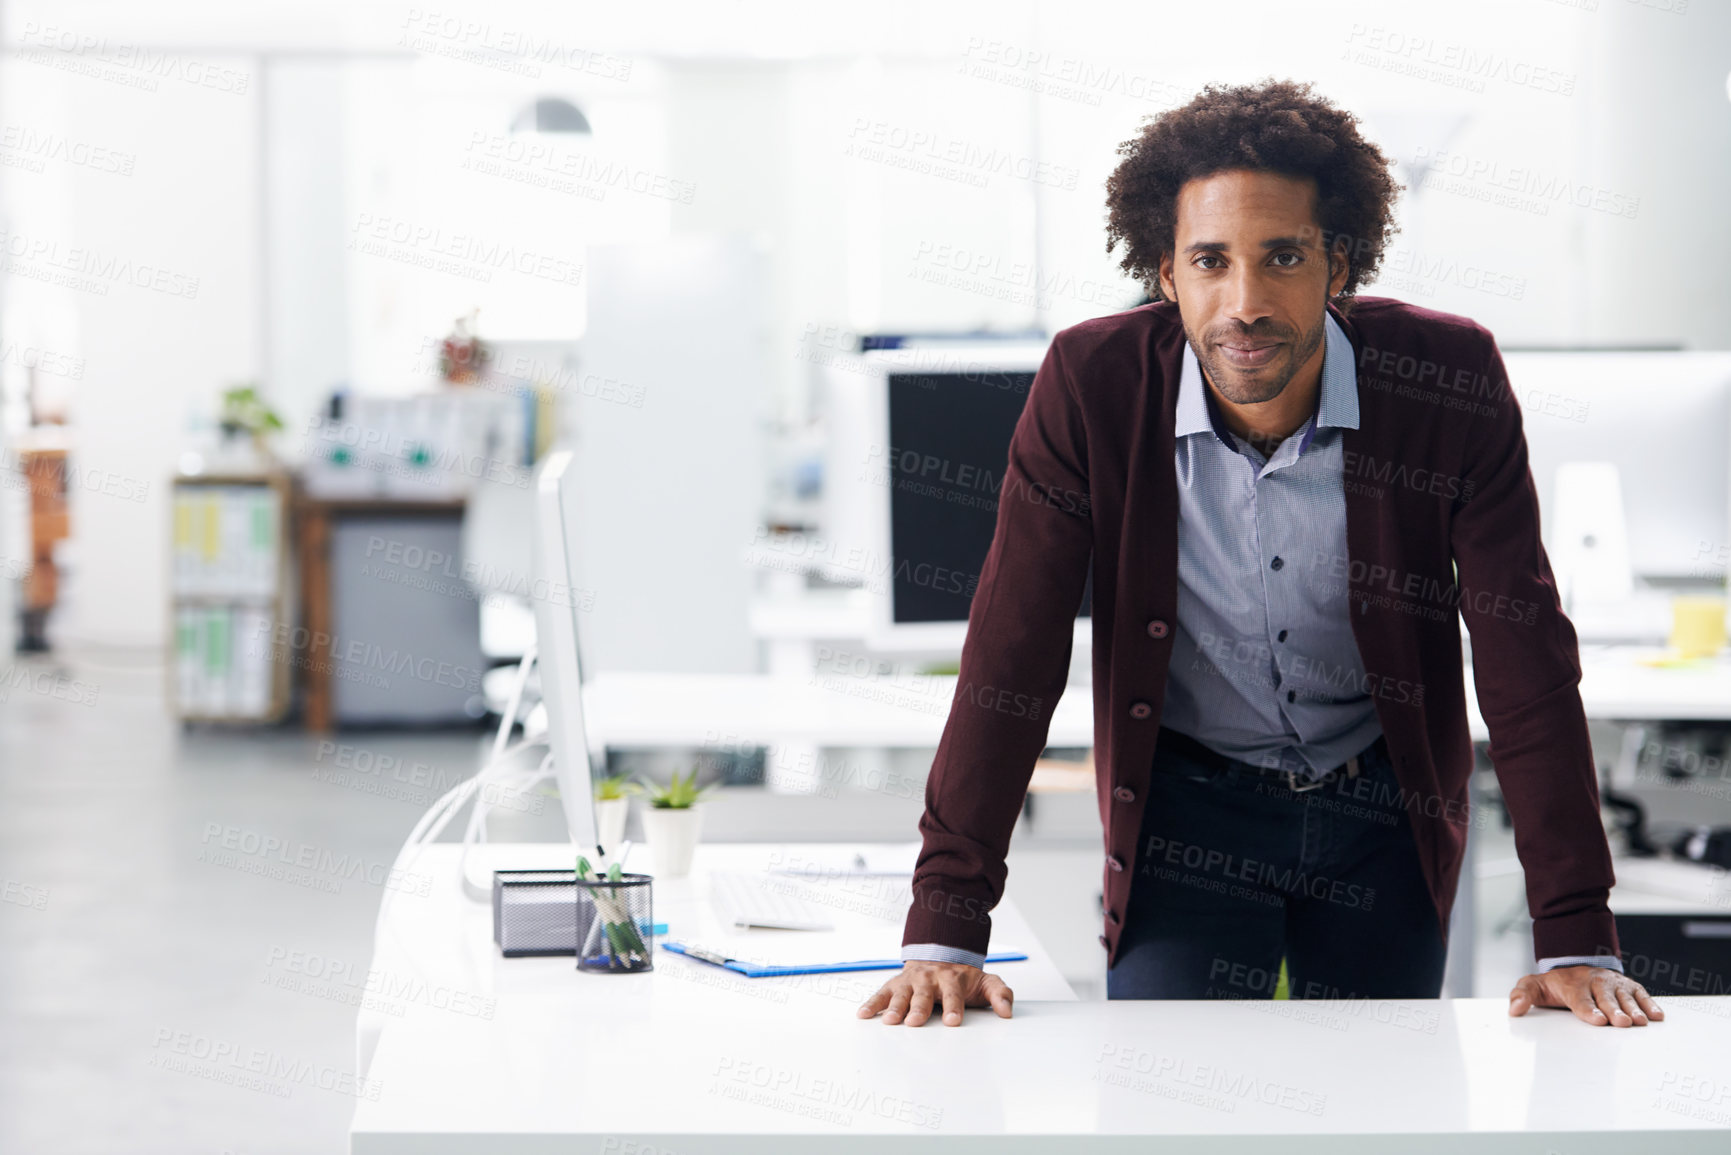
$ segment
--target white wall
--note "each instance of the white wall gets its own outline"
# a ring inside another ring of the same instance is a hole
[[[1586,296],[1577,331],[1608,342],[1634,343],[1676,341],[1701,349],[1731,349],[1731,213],[1727,208],[1731,168],[1731,4],[1690,2],[1682,15],[1621,0],[1601,4],[1604,20],[1583,67],[1594,78],[1582,134],[1592,180],[1610,188],[1630,189],[1642,199],[1633,220],[1583,213],[1585,261],[1577,269]]]
[[[353,314],[347,283],[345,168],[341,162],[348,107],[348,67],[331,59],[285,59],[270,63],[259,86],[265,103],[267,252],[266,257],[267,360],[261,377],[290,431],[303,429],[333,385],[349,379],[349,345]]]
[[[1353,110],[1402,161],[1422,149],[1544,188],[1584,189],[1639,208],[1621,216],[1528,191],[1511,207],[1482,173],[1406,197],[1395,250],[1378,291],[1481,319],[1506,346],[1605,343],[1731,347],[1731,217],[1719,204],[1731,182],[1731,107],[1724,90],[1731,8],[1696,2],[1680,14],[1634,0],[1600,0],[1595,9],[1547,2],[1136,4],[840,4],[813,11],[770,3],[744,4],[723,19],[712,7],[504,4],[490,20],[630,61],[627,81],[544,67],[540,76],[428,54],[398,58],[404,13],[327,3],[262,4],[246,10],[185,0],[132,11],[73,0],[10,5],[4,31],[15,45],[31,20],[98,29],[118,40],[211,48],[207,59],[254,76],[245,96],[163,79],[154,93],[79,76],[12,53],[0,73],[9,120],[136,153],[130,177],[52,164],[41,173],[0,166],[0,207],[8,227],[199,277],[194,301],[116,284],[105,297],[11,276],[0,301],[5,334],[56,340],[86,360],[76,399],[82,463],[151,484],[143,505],[88,494],[74,504],[84,568],[62,626],[75,635],[154,642],[163,633],[163,492],[188,404],[240,379],[263,378],[295,426],[333,381],[397,391],[426,381],[425,344],[478,303],[484,331],[499,337],[570,340],[584,331],[587,290],[508,275],[485,284],[346,249],[361,213],[385,214],[573,257],[590,243],[724,229],[769,241],[769,386],[778,412],[798,420],[806,409],[813,330],[1065,326],[1135,299],[1104,247],[1102,184],[1141,118],[1186,97],[1205,81],[1297,74]],[[696,187],[685,205],[615,190],[596,202],[473,170],[467,140],[498,129],[524,100],[546,90],[578,100],[597,128],[589,147]],[[234,48],[366,50],[365,62],[279,64],[270,83],[268,297],[259,299],[259,66]],[[1471,73],[1453,64],[1468,53],[1512,74],[1548,67],[1575,86],[1571,96]],[[1034,179],[977,169],[992,154],[1043,167]]]
[[[758,645],[747,625],[754,580],[740,559],[762,518],[767,274],[762,254],[750,237],[686,235],[651,242],[590,248],[596,291],[592,304],[593,332],[585,348],[585,370],[629,387],[629,395],[580,396],[574,423],[575,500],[574,571],[582,596],[585,669],[592,672],[641,671],[748,673],[757,671]]]
[[[83,77],[9,56],[6,62],[6,104],[11,120],[32,130],[136,155],[130,176],[52,161],[39,173],[8,167],[3,186],[9,235],[41,247],[42,256],[9,263],[5,321],[8,332],[70,335],[85,366],[72,397],[77,478],[70,504],[77,565],[56,627],[61,638],[158,645],[166,629],[167,481],[175,466],[188,406],[259,372],[256,275],[255,103],[252,97],[158,77],[154,91]],[[21,264],[41,271],[79,267],[77,287],[54,287],[21,272]],[[135,274],[150,284],[158,269],[183,295],[133,285]],[[210,65],[249,72],[247,60],[210,58]]]

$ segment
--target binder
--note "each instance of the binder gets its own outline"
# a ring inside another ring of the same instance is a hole
[[[267,650],[270,614],[258,606],[236,606],[233,611],[232,646],[232,670],[235,682],[230,703],[232,712],[245,717],[260,718],[269,713],[271,698],[271,672]]]
[[[176,611],[176,639],[177,699],[184,713],[201,701],[200,674],[200,633],[198,609],[181,605]]]
[[[271,627],[284,613],[284,545],[282,534],[287,511],[282,488],[266,481],[213,481],[176,483],[172,504],[173,660],[178,708],[182,716],[206,719],[269,719],[275,702],[276,666],[269,643]]]
[[[230,675],[232,651],[231,632],[231,613],[227,607],[218,606],[204,609],[203,652],[203,714],[210,717],[220,717],[229,712],[230,696]]]

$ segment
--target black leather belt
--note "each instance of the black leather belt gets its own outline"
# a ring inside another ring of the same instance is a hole
[[[1312,781],[1304,781],[1292,770],[1261,766],[1224,755],[1189,736],[1162,726],[1157,733],[1157,749],[1172,751],[1198,764],[1221,771],[1239,770],[1282,779],[1293,792],[1303,792],[1321,787],[1336,776],[1355,777],[1360,771],[1362,758],[1385,744],[1385,738],[1381,735],[1361,752],[1349,758],[1342,765]]]

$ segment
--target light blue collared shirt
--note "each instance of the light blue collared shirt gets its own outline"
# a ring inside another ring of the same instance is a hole
[[[1196,356],[1186,343],[1175,417],[1175,463],[1179,494],[1177,631],[1168,678],[1161,723],[1229,757],[1316,778],[1340,766],[1375,740],[1382,731],[1352,630],[1343,574],[1347,571],[1342,431],[1360,424],[1352,344],[1331,316],[1325,315],[1326,337],[1316,411],[1303,427],[1281,442],[1269,458],[1225,428],[1215,410]]]

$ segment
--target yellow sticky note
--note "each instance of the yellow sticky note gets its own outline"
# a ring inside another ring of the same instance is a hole
[[[1712,656],[1726,646],[1726,599],[1717,597],[1677,597],[1672,600],[1673,626],[1669,646],[1685,659]]]

